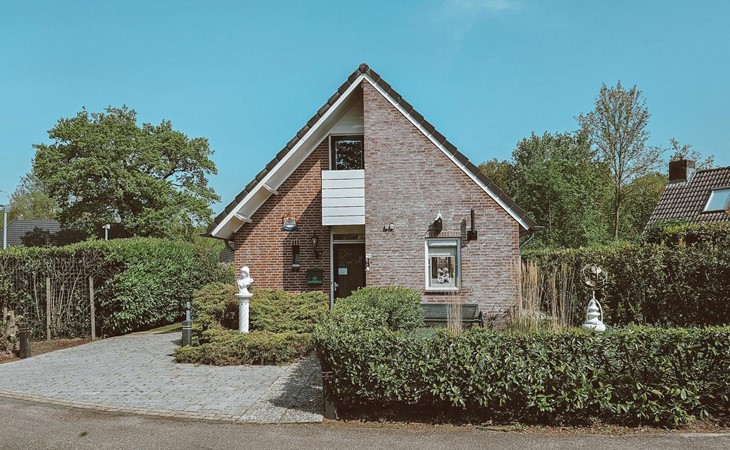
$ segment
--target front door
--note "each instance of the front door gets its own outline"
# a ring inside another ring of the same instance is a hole
[[[335,283],[334,295],[335,299],[342,298],[349,296],[351,292],[365,286],[365,246],[363,242],[356,244],[333,244],[334,268],[333,278]]]

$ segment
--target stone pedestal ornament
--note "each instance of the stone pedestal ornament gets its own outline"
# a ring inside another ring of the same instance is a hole
[[[247,289],[253,284],[254,280],[250,276],[250,272],[248,266],[241,267],[241,274],[237,281],[239,292],[235,295],[239,300],[239,331],[242,333],[249,333],[249,304],[250,300],[253,295]]]
[[[590,265],[583,268],[582,273],[585,285],[592,290],[592,296],[587,307],[586,320],[582,325],[582,329],[591,330],[595,332],[602,332],[606,330],[606,326],[603,322],[603,313],[600,304],[596,298],[596,291],[605,287],[607,280],[607,274],[605,270],[598,266],[594,265]]]

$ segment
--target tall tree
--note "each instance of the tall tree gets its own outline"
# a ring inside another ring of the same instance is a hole
[[[28,219],[55,219],[57,214],[58,206],[57,202],[47,194],[47,190],[33,173],[28,173],[21,178],[18,186],[14,192],[9,196],[9,205],[8,220],[11,221],[19,218]]]
[[[537,235],[537,243],[545,245],[567,247],[573,247],[604,241],[606,232],[605,221],[601,215],[606,194],[605,186],[608,174],[604,166],[596,161],[596,154],[583,133],[546,133],[540,136],[534,134],[518,143],[509,162],[492,160],[481,164],[480,169],[501,187],[545,229]]]
[[[646,142],[650,135],[647,126],[650,116],[645,100],[641,92],[634,86],[626,90],[619,81],[615,87],[607,87],[604,83],[595,101],[595,109],[587,114],[581,114],[577,118],[582,128],[598,151],[602,161],[606,163],[610,171],[612,184],[612,232],[614,240],[619,238],[620,220],[623,203],[628,194],[630,183],[637,178],[655,170],[660,160],[663,151],[659,148],[647,146]]]
[[[621,222],[621,230],[623,235],[630,240],[635,240],[639,238],[643,232],[649,219],[661,196],[668,182],[668,176],[663,173],[653,172],[641,176],[634,179],[627,190],[628,194],[624,201],[623,212]]]
[[[514,170],[512,164],[506,160],[500,161],[493,158],[493,159],[483,162],[478,165],[479,170],[483,173],[500,188],[508,194],[513,197],[515,193],[514,190]]]
[[[670,161],[675,161],[685,159],[689,159],[695,161],[697,169],[711,169],[714,163],[714,156],[712,155],[705,157],[697,150],[692,148],[692,145],[686,144],[682,144],[674,138],[671,138],[669,151],[672,152],[670,156]]]
[[[89,113],[85,108],[74,117],[60,119],[48,134],[53,143],[33,145],[37,150],[33,163],[33,172],[59,204],[59,218],[64,225],[93,234],[105,223],[120,223],[131,234],[142,236],[174,237],[191,233],[195,226],[208,221],[212,213],[210,205],[219,198],[208,184],[207,175],[218,173],[210,158],[211,152],[206,138],[189,138],[184,134],[173,129],[170,121],[163,121],[158,125],[145,123],[138,127],[135,111],[124,106],[120,108],[110,107],[99,113]]]

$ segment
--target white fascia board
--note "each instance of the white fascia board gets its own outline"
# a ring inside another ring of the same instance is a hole
[[[471,179],[497,203],[501,207],[522,226],[526,231],[530,228],[519,215],[518,215],[510,208],[480,180],[462,163],[429,133],[389,95],[375,82],[368,76],[364,74],[362,76],[402,114],[423,134],[438,148]]]
[[[307,132],[297,143],[267,174],[236,206],[221,222],[211,233],[212,236],[227,239],[231,236],[219,236],[220,233],[228,224],[247,204],[261,189],[264,189],[263,185],[268,184],[271,178],[284,167],[286,167],[288,161],[292,159],[295,154],[299,153],[302,149],[306,149],[309,139],[318,132],[323,123],[327,121],[332,114],[334,114],[366,76],[362,73],[325,113]],[[260,202],[252,211],[248,209],[245,211],[250,218],[255,212],[264,202]],[[287,179],[300,164],[296,164],[294,168],[289,171],[283,179]],[[303,160],[314,150],[314,146],[310,146],[307,153],[302,159]],[[234,232],[238,230],[245,222],[241,222]]]
[[[279,195],[278,191],[274,188],[265,183],[264,182],[263,186],[267,191],[274,195]]]

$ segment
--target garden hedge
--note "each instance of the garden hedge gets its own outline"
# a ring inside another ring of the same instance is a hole
[[[233,281],[232,271],[218,262],[219,248],[200,242],[175,241],[149,238],[135,238],[104,241],[91,241],[62,247],[40,248],[13,248],[0,253],[0,306],[6,306],[25,316],[34,338],[45,338],[45,278],[50,277],[55,301],[64,300],[63,307],[53,314],[60,324],[53,336],[60,337],[88,336],[90,332],[88,293],[88,276],[94,278],[97,333],[102,336],[112,336],[171,323],[183,317],[186,303],[192,300],[192,294],[198,287],[214,281]]]
[[[428,420],[445,416],[462,420],[534,423],[585,423],[596,419],[624,424],[680,425],[708,415],[727,416],[730,402],[730,327],[671,329],[635,326],[595,335],[582,330],[525,332],[501,332],[473,327],[456,336],[446,329],[395,329],[386,325],[361,325],[346,299],[338,303],[315,335],[315,344],[324,371],[329,373],[329,393],[341,412],[353,412],[413,414]],[[412,306],[406,302],[404,308],[412,311]]]
[[[535,262],[542,271],[549,272],[565,264],[574,275],[576,285],[582,285],[580,270],[590,264],[598,264],[608,271],[608,285],[597,295],[604,309],[605,322],[614,326],[638,324],[689,326],[723,325],[730,324],[730,230],[730,224],[695,225],[652,229],[647,235],[646,241],[638,244],[620,244],[612,246],[573,249],[525,251],[522,257],[528,261]],[[585,318],[585,307],[590,292],[580,288],[572,302],[576,321]]]

